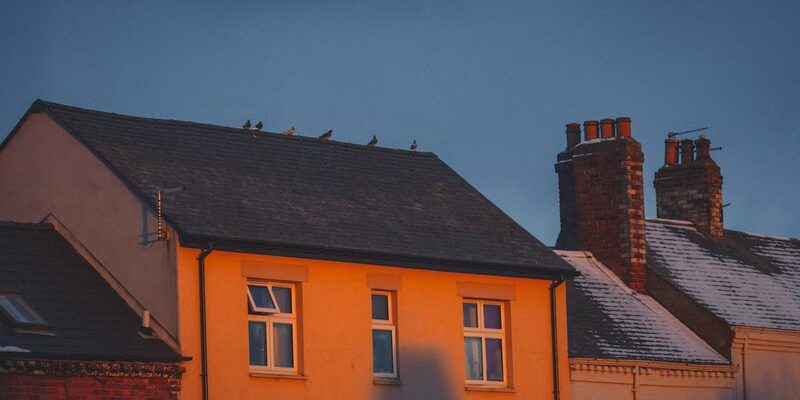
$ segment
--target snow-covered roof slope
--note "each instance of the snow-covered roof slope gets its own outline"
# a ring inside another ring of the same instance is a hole
[[[647,220],[646,225],[646,235],[649,248],[648,255],[648,266],[651,271],[660,275],[700,305],[732,326],[744,326],[792,330],[800,330],[800,240],[772,237],[727,230],[723,238],[714,240],[697,231],[694,226],[686,222],[663,220]]]
[[[569,355],[574,358],[631,359],[700,364],[730,364],[725,358],[716,352],[652,298],[632,291],[613,273],[587,252],[556,250],[557,254],[576,268],[582,274],[568,283],[568,303]]]

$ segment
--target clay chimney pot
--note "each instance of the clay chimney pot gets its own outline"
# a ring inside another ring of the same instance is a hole
[[[619,137],[631,137],[631,119],[628,117],[620,117],[616,119],[617,133]]]
[[[606,139],[614,137],[614,119],[607,118],[600,121],[602,138]]]
[[[589,120],[584,122],[584,128],[585,140],[593,140],[598,138],[598,121],[594,120]]]

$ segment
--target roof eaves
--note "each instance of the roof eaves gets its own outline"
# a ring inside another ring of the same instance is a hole
[[[280,256],[317,259],[322,260],[402,267],[452,272],[539,279],[569,279],[579,275],[579,272],[570,266],[563,268],[544,266],[501,264],[490,262],[477,262],[466,260],[458,260],[423,257],[405,254],[395,254],[375,252],[360,250],[317,247],[280,243],[271,243],[257,242],[235,239],[217,238],[204,235],[190,235],[180,235],[180,242],[181,246],[192,248],[205,248],[210,246],[214,249],[227,251]]]
[[[177,353],[160,356],[149,356],[125,354],[83,354],[71,352],[52,352],[30,351],[28,352],[0,352],[0,358],[27,359],[67,360],[94,361],[115,361],[138,362],[159,362],[172,363],[183,362],[192,360],[191,356],[183,356]]]

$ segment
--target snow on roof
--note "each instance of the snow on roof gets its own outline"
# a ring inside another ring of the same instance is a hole
[[[0,346],[0,352],[21,352],[26,353],[31,351],[29,350],[15,346]]]
[[[588,252],[555,250],[557,254],[582,273],[568,284],[569,357],[583,358],[635,359],[700,364],[729,364],[725,358],[716,352],[652,298],[632,291],[612,272],[605,267]]]
[[[800,330],[800,240],[772,237],[727,230],[723,239],[714,240],[697,231],[693,226],[664,220],[647,220],[646,225],[646,235],[649,247],[648,264],[650,270],[662,276],[700,305],[732,326],[744,326],[792,330]]]

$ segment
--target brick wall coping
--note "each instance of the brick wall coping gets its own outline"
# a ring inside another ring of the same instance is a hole
[[[186,369],[174,363],[115,361],[54,360],[46,359],[30,359],[0,358],[0,374],[39,375],[45,375],[65,377],[74,376],[104,376],[127,377],[164,378],[180,379],[181,375]]]

